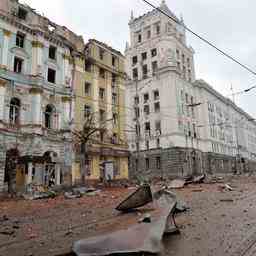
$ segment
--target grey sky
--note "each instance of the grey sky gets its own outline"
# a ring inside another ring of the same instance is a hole
[[[247,0],[242,1],[224,0],[166,0],[167,3],[171,10],[175,12],[177,16],[183,15],[186,25],[235,57],[256,71],[256,64],[254,60],[256,56],[256,40],[254,32],[254,27],[256,2]],[[39,11],[57,23],[62,24],[73,30],[75,32],[84,36],[85,40],[89,38],[95,38],[107,43],[123,52],[125,46],[125,42],[129,40],[129,32],[128,23],[132,8],[136,17],[151,9],[141,0],[95,0],[91,1],[87,0],[46,0],[42,1],[36,0],[24,0]],[[235,92],[256,85],[256,77],[245,71],[237,65],[219,54],[204,43],[188,34],[188,41],[195,51],[196,76],[205,80],[210,83],[213,87],[225,95],[230,94],[231,83]],[[236,102],[253,116],[256,117],[256,110],[254,102],[256,89],[248,94],[242,96],[236,97]],[[158,6],[161,0],[149,0]]]

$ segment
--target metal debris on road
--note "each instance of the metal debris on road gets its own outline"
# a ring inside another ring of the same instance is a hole
[[[141,207],[153,201],[151,189],[149,185],[147,184],[145,184],[138,188],[135,192],[130,195],[116,207],[116,210],[121,211],[127,211]]]
[[[168,185],[168,189],[177,189],[182,188],[186,185],[186,181],[183,179],[174,179],[176,180],[172,180],[170,184]]]
[[[177,230],[174,219],[174,214],[176,203],[176,196],[172,193],[166,190],[161,190],[153,194],[155,210],[152,214],[150,223],[143,222],[139,224],[135,224],[125,230],[117,231],[111,234],[103,235],[75,242],[72,249],[77,256],[103,256],[116,254],[143,253],[147,253],[156,254],[161,252],[162,248],[162,238],[165,233],[173,232]],[[142,201],[145,202],[145,200],[137,200],[141,194],[141,189],[139,194],[132,195],[128,201],[129,205],[141,205]],[[149,198],[144,196],[149,194],[143,190],[144,198],[148,199]],[[147,190],[151,188],[148,185]],[[150,190],[150,194],[152,195]]]

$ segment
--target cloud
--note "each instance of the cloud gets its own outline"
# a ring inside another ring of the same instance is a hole
[[[175,0],[165,0],[168,5],[179,17],[182,12],[186,25],[247,65],[256,71],[256,62],[253,60],[256,55],[256,40],[254,34],[254,22],[256,3],[250,0],[238,1],[229,0],[225,1],[221,0]],[[30,0],[32,7],[36,8],[39,12],[44,14],[57,23],[62,24],[73,30],[75,32],[84,36],[85,40],[89,38],[96,38],[111,45],[119,50],[123,51],[125,46],[126,41],[129,41],[129,29],[128,24],[131,10],[134,10],[134,15],[137,16],[141,15],[151,9],[141,0],[96,0],[92,1],[80,0],[46,0],[42,1],[34,0]],[[202,78],[210,83],[212,86],[225,95],[230,94],[231,83],[236,91],[250,87],[256,83],[255,76],[244,70],[236,64],[224,57],[196,38],[188,34],[188,43],[192,45],[196,52],[195,58],[196,74],[198,78]],[[237,103],[250,113],[256,117],[256,110],[254,106],[254,92],[251,90],[250,94],[241,96],[237,98]],[[151,0],[154,4],[158,5],[161,0]]]

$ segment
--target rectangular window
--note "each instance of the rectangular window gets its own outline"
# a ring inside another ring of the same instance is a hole
[[[148,71],[147,65],[143,65],[143,76],[144,80],[146,77],[147,79]]]
[[[112,55],[112,66],[116,66],[116,57]]]
[[[105,111],[101,109],[100,110],[100,122],[104,122],[105,120]]]
[[[147,33],[147,38],[149,39],[151,36],[151,30],[148,30]]]
[[[156,167],[157,169],[161,169],[161,157],[156,157]]]
[[[155,124],[155,130],[160,133],[158,134],[161,134],[161,121],[156,121]]]
[[[19,6],[17,17],[18,16],[19,19],[26,20],[27,14],[28,13],[27,10],[23,9],[25,8],[20,8]]]
[[[56,71],[50,68],[48,68],[48,76],[47,81],[51,83],[55,83],[56,79]]]
[[[104,59],[104,55],[105,51],[101,48],[99,48],[99,56],[102,61]]]
[[[99,88],[99,96],[100,100],[104,100],[105,98],[105,89],[103,88]]]
[[[84,108],[84,118],[88,118],[90,116],[91,112],[91,107],[89,105],[85,105]]]
[[[138,34],[138,43],[141,43],[142,41],[142,35],[140,34]]]
[[[144,146],[146,146],[146,150],[149,150],[149,141],[146,141],[146,145]]]
[[[144,113],[147,115],[151,114],[150,113],[150,109],[149,105],[144,105]]]
[[[149,99],[149,94],[147,93],[145,94],[144,95],[144,103],[147,103]]]
[[[152,57],[153,57],[157,56],[157,49],[155,48],[151,50],[151,53]]]
[[[23,72],[22,71],[23,63],[23,59],[16,57],[14,59],[14,72],[19,73]]]
[[[112,93],[112,103],[113,105],[117,105],[117,94],[116,93]]]
[[[146,158],[145,161],[146,169],[148,170],[150,167],[149,158]]]
[[[19,48],[24,48],[25,35],[19,32],[18,32],[16,36],[16,46],[21,47]]]
[[[160,140],[161,139],[157,138],[156,143],[156,147],[159,148],[160,148]]]
[[[138,70],[139,69],[135,68],[133,70],[133,78],[134,80],[138,79]]]
[[[154,98],[155,102],[157,100],[159,100],[160,96],[159,97],[159,92],[160,91],[156,90],[152,93],[154,93]]]
[[[140,136],[140,125],[137,125],[136,123],[136,135],[139,136]]]
[[[138,118],[140,117],[140,109],[139,108],[135,108],[135,117]]]
[[[136,65],[138,61],[138,57],[137,56],[133,56],[132,60],[132,64],[135,65]]]
[[[56,56],[57,48],[53,46],[50,46],[49,49],[49,59],[56,60]]]
[[[137,95],[135,98],[134,96],[134,101],[135,105],[138,105],[139,103],[139,97]]]
[[[90,96],[91,94],[91,84],[87,82],[85,82],[84,91],[85,91],[85,95]]]
[[[152,62],[152,71],[153,75],[155,75],[158,69],[158,65],[157,61],[153,61],[155,62]]]
[[[159,35],[161,31],[160,26],[160,24],[157,24],[156,27],[156,34]]]
[[[113,113],[113,124],[116,126],[118,123],[118,114],[117,113]]]
[[[156,113],[159,113],[160,111],[160,102],[156,102],[155,104],[154,102],[154,108]]]
[[[147,135],[150,135],[150,122],[146,122],[145,125],[145,132],[149,134]]]
[[[84,65],[85,71],[90,72],[91,72],[92,68],[92,66],[90,62],[86,60],[85,61],[85,67]]]
[[[102,68],[99,69],[99,74],[101,78],[105,78],[105,70]]]
[[[147,52],[145,52],[141,54],[142,59],[143,61],[147,59]]]

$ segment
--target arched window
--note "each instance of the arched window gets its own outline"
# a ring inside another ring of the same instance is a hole
[[[19,99],[17,98],[12,98],[10,102],[10,103],[9,120],[10,124],[17,125],[19,124],[20,118],[20,110],[21,104]]]
[[[55,107],[51,105],[47,105],[45,111],[45,127],[49,129],[53,129],[54,127],[54,120],[55,114],[56,110],[55,112]]]

